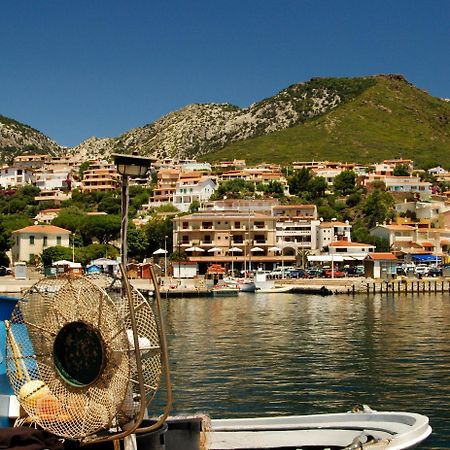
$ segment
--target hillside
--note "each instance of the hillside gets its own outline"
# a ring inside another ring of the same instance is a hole
[[[412,158],[420,165],[440,165],[450,166],[450,103],[431,96],[415,87],[400,76],[376,76],[374,85],[335,109],[297,126],[265,136],[234,143],[207,155],[206,160],[232,159],[236,157],[245,159],[249,162],[272,161],[282,163],[306,160],[332,160],[370,162],[396,157]]]
[[[268,134],[297,125],[334,109],[360,94],[375,82],[369,78],[317,79],[305,83],[295,84],[283,90],[274,96],[263,100],[244,109],[230,104],[194,104],[167,115],[153,123],[140,128],[136,128],[109,142],[93,138],[72,150],[77,153],[92,154],[93,150],[99,154],[105,154],[109,152],[129,152],[137,148],[141,154],[162,157],[195,158],[221,148],[230,143]]]
[[[55,155],[62,151],[61,147],[49,138],[37,130],[29,126],[4,116],[0,115],[0,162],[11,162],[16,155],[23,154],[34,154],[39,153]]]
[[[450,164],[450,103],[431,96],[414,86],[400,75],[379,75],[359,78],[314,78],[307,82],[292,85],[273,96],[243,108],[228,104],[193,104],[166,115],[154,122],[131,130],[119,136],[100,139],[93,137],[70,149],[63,149],[76,155],[82,160],[108,156],[113,152],[130,153],[136,149],[142,155],[151,155],[156,157],[201,158],[209,161],[238,158],[253,163],[261,161],[287,163],[301,160],[322,159],[365,162],[372,162],[400,156],[413,159],[421,165]],[[0,115],[0,159],[9,161],[17,154],[41,152],[55,154],[63,151],[57,144],[37,130]]]

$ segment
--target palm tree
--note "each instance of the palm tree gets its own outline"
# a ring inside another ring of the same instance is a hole
[[[312,253],[309,250],[305,249],[299,249],[297,252],[297,265],[301,265],[301,269],[305,269],[307,261],[307,257]]]

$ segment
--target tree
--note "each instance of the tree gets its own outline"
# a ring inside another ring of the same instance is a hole
[[[141,261],[146,257],[149,252],[149,245],[148,241],[147,236],[144,230],[138,229],[134,227],[130,226],[128,229],[127,237],[128,247],[128,253],[129,257],[137,259]]]
[[[121,224],[121,220],[119,216],[115,215],[97,215],[93,216],[86,216],[82,222],[80,228],[81,233],[85,242],[90,239],[97,239],[99,243],[106,244],[118,238],[120,234]]]
[[[115,215],[120,214],[121,207],[120,198],[118,197],[108,196],[106,196],[99,202],[98,206],[98,210],[106,213]]]
[[[328,187],[328,185],[324,177],[318,176],[312,178],[308,184],[308,189],[310,198],[314,199],[323,197]]]
[[[334,190],[338,195],[342,195],[347,196],[355,191],[356,174],[351,170],[344,170],[334,178],[333,187],[334,185]]]
[[[189,207],[188,213],[189,211],[190,215],[192,213],[194,213],[198,211],[200,207],[200,202],[197,200],[193,200],[195,201],[192,201]]]
[[[399,164],[394,167],[393,174],[395,176],[409,176],[410,174],[409,166],[406,164]]]
[[[377,223],[383,223],[391,214],[391,209],[394,205],[394,201],[392,197],[389,193],[376,189],[368,196],[363,206],[362,210],[366,217],[365,219],[367,224],[370,228],[374,227]]]
[[[253,182],[247,181],[240,178],[238,179],[226,181],[220,184],[214,193],[211,197],[211,200],[219,200],[224,198],[224,197],[236,199],[248,197],[254,195],[255,190],[255,186]]]
[[[67,208],[62,209],[56,218],[52,220],[52,224],[59,227],[72,231],[74,233],[78,231],[82,228],[82,224],[85,218],[86,218],[86,214],[76,206],[72,206]]]
[[[301,197],[305,195],[303,194],[309,190],[309,184],[313,176],[311,172],[308,168],[302,168],[299,170],[295,171],[293,175],[288,179],[289,188],[291,194],[300,196]]]
[[[149,253],[152,253],[159,248],[163,248],[166,241],[167,243],[168,248],[172,248],[173,232],[173,224],[171,218],[166,218],[162,219],[159,217],[155,217],[154,219],[148,222],[144,229],[148,242],[148,249]],[[164,237],[167,236],[167,241]]]
[[[51,263],[61,260],[72,260],[72,249],[67,247],[57,246],[52,246],[54,247],[49,247],[43,250],[41,257],[42,262],[45,267],[53,265]]]

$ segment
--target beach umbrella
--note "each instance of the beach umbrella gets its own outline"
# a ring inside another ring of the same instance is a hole
[[[209,248],[208,252],[214,252],[222,250],[220,249],[222,248],[214,247],[210,249]]]
[[[264,251],[264,249],[260,247],[254,247],[250,249],[250,252],[259,252]]]
[[[53,266],[60,266],[71,265],[72,263],[72,261],[64,260],[60,260],[52,263]]]
[[[157,250],[153,252],[153,255],[166,254],[167,252],[167,251],[161,248],[157,249]]]
[[[275,252],[281,251],[281,248],[277,247],[278,246],[274,246],[272,247],[271,247],[267,250]]]
[[[205,250],[199,247],[193,246],[194,247],[190,247],[185,250],[185,251],[200,252],[204,252]]]
[[[244,251],[241,249],[236,247],[232,247],[227,251],[234,253],[234,252],[238,252],[242,253]]]

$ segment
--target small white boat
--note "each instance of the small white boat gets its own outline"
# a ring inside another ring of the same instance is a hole
[[[251,278],[238,278],[228,277],[223,279],[223,282],[227,284],[232,287],[236,287],[242,292],[255,292],[256,288],[255,281]]]
[[[403,412],[377,412],[365,406],[360,411],[337,414],[331,414],[239,419],[226,419],[212,420],[209,450],[260,449],[308,449],[323,450],[327,449],[366,450],[398,450],[414,448],[428,437],[432,431],[427,417],[419,414]]]
[[[275,286],[257,288],[255,292],[258,293],[287,293],[292,292],[293,287],[289,286],[285,286],[279,285],[281,286],[273,285]]]

